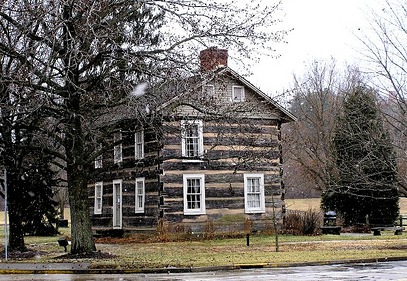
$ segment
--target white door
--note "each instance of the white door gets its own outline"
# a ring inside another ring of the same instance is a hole
[[[117,228],[121,229],[122,227],[122,180],[114,180],[113,183],[113,228]]]

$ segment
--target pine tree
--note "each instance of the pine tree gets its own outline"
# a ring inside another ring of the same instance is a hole
[[[388,133],[384,128],[382,118],[377,105],[374,93],[367,88],[357,86],[345,97],[342,114],[338,115],[333,142],[333,148],[335,152],[337,171],[336,180],[323,195],[322,204],[327,209],[334,209],[342,215],[346,225],[368,222],[372,224],[391,224],[396,220],[399,211],[398,202],[399,195],[396,177],[397,171],[394,149]]]
[[[21,192],[19,201],[22,206],[23,213],[22,218],[24,235],[46,236],[59,234],[56,226],[58,219],[57,203],[54,199],[54,188],[57,183],[55,170],[52,169],[50,164],[54,160],[50,156],[39,152],[26,159],[22,168],[22,175],[19,184],[19,192]]]

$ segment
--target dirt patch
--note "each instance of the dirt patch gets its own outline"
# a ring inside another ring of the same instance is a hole
[[[19,251],[9,251],[7,252],[7,256],[9,259],[18,260],[23,260],[32,259],[39,256],[46,254],[46,252],[30,250],[28,250],[23,252]],[[1,248],[0,251],[0,259],[5,259],[5,252],[4,248]]]
[[[149,237],[141,235],[132,235],[132,236],[120,238],[116,238],[108,237],[97,238],[95,242],[99,244],[115,244],[119,245],[135,243],[155,243],[160,241],[155,237]]]
[[[397,250],[407,250],[407,245],[392,245],[390,246],[385,246],[378,248],[381,249]]]
[[[108,253],[97,251],[93,252],[83,253],[73,254],[70,253],[55,257],[54,259],[64,259],[62,260],[69,259],[109,259],[116,258],[116,256],[109,253]]]

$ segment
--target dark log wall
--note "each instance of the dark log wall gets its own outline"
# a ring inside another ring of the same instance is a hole
[[[271,120],[244,120],[240,123],[224,123],[222,127],[218,121],[204,120],[203,125],[204,132],[203,136],[205,153],[200,162],[194,163],[184,161],[181,156],[181,144],[180,129],[174,134],[176,128],[181,128],[180,121],[173,121],[169,123],[168,128],[174,128],[168,132],[165,145],[162,154],[164,161],[162,165],[163,174],[160,178],[164,185],[163,198],[163,220],[171,222],[182,222],[190,224],[192,228],[201,226],[198,222],[203,222],[209,220],[217,221],[226,216],[244,214],[244,173],[259,173],[264,174],[266,210],[265,214],[243,215],[255,220],[270,218],[275,210],[280,216],[283,205],[281,198],[281,172],[279,142],[279,127],[278,122]],[[184,215],[183,206],[183,174],[205,174],[205,180],[206,214],[194,216]]]
[[[233,85],[242,85],[239,81],[230,77],[214,80],[215,96],[208,98],[203,96],[199,90],[183,97],[182,101],[172,104],[162,111],[163,117],[161,125],[144,131],[145,141],[145,158],[141,160],[134,160],[134,130],[123,130],[123,163],[113,164],[113,148],[104,155],[103,167],[96,175],[93,182],[89,185],[89,200],[94,228],[112,228],[113,180],[123,179],[123,228],[132,230],[149,229],[156,229],[159,220],[164,222],[188,224],[194,230],[201,231],[207,221],[225,221],[239,217],[241,224],[247,217],[258,223],[263,220],[271,221],[275,213],[278,219],[284,215],[284,187],[282,179],[281,121],[281,112],[247,87],[245,89],[245,101],[241,103],[233,103],[230,98]],[[183,174],[205,174],[205,215],[185,215],[183,197]],[[198,119],[203,121],[203,133],[204,155],[194,162],[188,161],[182,157],[181,120]],[[255,173],[264,175],[265,205],[265,213],[245,214],[244,201],[244,174]],[[146,196],[144,213],[135,213],[135,179],[139,177],[145,177]],[[93,211],[95,182],[104,182],[102,214],[96,215]]]
[[[121,163],[113,164],[113,149],[109,149],[103,156],[103,169],[95,169],[95,176],[93,182],[88,185],[90,210],[94,230],[113,228],[113,180],[122,180],[122,225],[125,230],[155,230],[159,213],[159,193],[160,185],[158,181],[158,151],[159,144],[157,140],[157,135],[155,130],[151,129],[144,129],[144,159],[138,160],[135,159],[134,135],[137,130],[122,130],[122,136],[123,142],[122,146],[123,160]],[[135,179],[141,177],[145,177],[145,209],[144,213],[139,213],[135,212]],[[94,214],[95,186],[95,182],[103,182],[103,206],[101,214]]]
[[[223,77],[213,81],[215,95],[207,99],[199,90],[186,96],[167,113],[168,118],[164,128],[164,146],[160,153],[163,160],[161,180],[163,184],[161,214],[163,221],[188,224],[195,231],[201,231],[207,221],[223,221],[227,218],[239,216],[242,220],[249,218],[257,222],[277,216],[277,220],[284,215],[284,186],[282,182],[282,159],[280,123],[281,112],[265,101],[250,89],[245,86],[245,102],[233,103],[231,98],[233,86],[242,86],[240,82],[232,77]],[[189,162],[181,157],[181,123],[183,119],[198,119],[203,121],[203,131],[204,153],[199,162]],[[183,207],[183,174],[205,174],[205,196],[206,210],[204,215],[185,215]],[[244,201],[244,175],[249,173],[264,174],[265,206],[265,212],[257,214],[245,214]]]

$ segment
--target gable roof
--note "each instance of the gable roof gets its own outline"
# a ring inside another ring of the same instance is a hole
[[[258,88],[256,87],[246,79],[235,71],[228,67],[221,67],[211,73],[212,75],[205,79],[202,79],[201,82],[196,84],[191,90],[195,90],[200,88],[206,84],[210,81],[218,74],[228,74],[230,75],[241,83],[246,87],[250,89],[257,95],[263,99],[268,103],[279,110],[282,114],[282,122],[284,123],[298,120],[294,115]],[[165,102],[156,109],[160,111],[176,102],[182,100],[183,96],[187,91],[185,91],[175,96],[166,102]]]
[[[220,72],[228,72],[244,85],[260,96],[266,101],[275,107],[282,112],[285,116],[287,120],[284,122],[296,121],[297,117],[295,116],[290,112],[278,103],[268,95],[266,94],[242,76],[240,75],[235,71],[228,67],[224,67]]]

